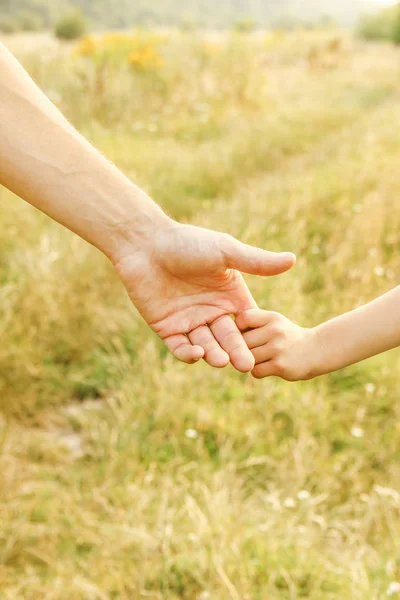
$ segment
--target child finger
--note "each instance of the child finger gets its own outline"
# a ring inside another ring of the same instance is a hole
[[[256,366],[257,365],[263,363],[270,360],[275,357],[274,356],[275,354],[273,348],[268,344],[264,344],[264,345],[257,347],[252,350],[252,353],[254,357]]]
[[[243,334],[243,337],[249,349],[252,350],[252,349],[263,345],[267,343],[268,339],[267,326],[266,326],[248,331]]]
[[[257,379],[260,379],[272,376],[276,376],[276,373],[273,361],[268,361],[261,364],[256,365],[252,372],[253,377]]]
[[[239,314],[236,318],[236,323],[239,329],[242,331],[249,329],[261,327],[265,325],[273,319],[276,315],[276,313],[257,309],[250,309]]]

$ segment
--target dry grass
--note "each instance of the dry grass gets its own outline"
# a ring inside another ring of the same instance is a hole
[[[1,197],[0,310],[0,385],[2,418],[0,422],[0,597],[6,599],[139,599],[236,600],[321,599],[376,600],[384,598],[391,582],[400,581],[400,457],[399,354],[394,352],[314,382],[291,385],[274,379],[257,382],[229,370],[213,371],[202,365],[191,368],[175,363],[131,309],[110,266],[98,253],[3,190]],[[179,218],[230,232],[244,240],[273,249],[294,249],[300,259],[293,273],[267,281],[249,279],[261,306],[281,311],[304,324],[312,324],[369,299],[397,284],[400,270],[399,152],[400,102],[398,50],[345,41],[338,46],[328,37],[295,34],[286,37],[217,39],[222,48],[203,51],[209,40],[176,35],[165,43],[162,85],[121,69],[112,73],[100,102],[93,94],[93,66],[72,57],[69,48],[52,46],[45,52],[12,44],[40,84],[95,143]]]

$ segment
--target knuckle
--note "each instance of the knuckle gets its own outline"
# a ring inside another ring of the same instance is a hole
[[[230,235],[232,234],[226,233],[222,233],[223,236],[226,241],[231,243],[236,241],[234,237],[234,236]]]
[[[271,324],[269,328],[269,332],[274,336],[278,336],[282,334],[283,332],[283,328],[282,324],[278,321],[274,320]]]
[[[227,233],[221,233],[220,236],[221,243],[221,247],[229,251],[233,248],[236,242],[235,238],[231,235]]]
[[[222,339],[223,343],[231,345],[236,345],[240,346],[243,338],[242,337],[237,331],[227,331],[222,337]]]
[[[284,375],[286,371],[286,366],[283,360],[279,358],[276,358],[271,361],[271,365],[273,368],[275,374],[279,376],[284,376]]]
[[[275,311],[271,311],[271,314],[270,312],[272,319],[272,320],[277,321],[279,321],[281,317],[281,314]]]
[[[249,315],[243,315],[237,322],[237,323],[241,330],[251,329],[251,322],[252,324],[251,316]]]
[[[270,344],[270,349],[273,353],[274,355],[278,355],[283,349],[283,342],[281,339],[277,338],[275,338]]]

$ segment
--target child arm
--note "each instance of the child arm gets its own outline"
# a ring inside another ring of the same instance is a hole
[[[400,345],[400,285],[393,290],[364,306],[310,329],[299,327],[281,315],[266,311],[252,310],[242,313],[236,321],[241,330],[251,329],[243,335],[254,356],[256,365],[252,373],[257,379],[275,375],[290,381],[306,380],[338,370],[394,348]]]
[[[321,350],[321,364],[319,368],[322,374],[334,371],[400,346],[400,285],[393,290],[366,305],[320,325],[316,329],[318,339]]]

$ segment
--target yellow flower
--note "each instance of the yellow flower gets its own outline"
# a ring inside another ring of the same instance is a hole
[[[97,46],[97,42],[92,36],[88,35],[83,38],[80,42],[75,49],[75,54],[81,56],[88,57],[93,56],[96,51]]]
[[[152,34],[139,33],[131,34],[110,31],[105,33],[98,37],[86,36],[79,44],[75,50],[75,53],[80,56],[89,57],[96,63],[100,65],[114,65],[115,68],[128,62],[138,70],[143,71],[150,71],[160,69],[164,66],[164,62],[158,51],[158,47],[162,41],[160,37]]]
[[[126,34],[120,32],[116,32],[110,31],[112,32],[107,32],[103,34],[101,39],[103,44],[108,45],[117,44],[129,40],[129,36]]]
[[[211,57],[216,55],[220,53],[222,48],[220,43],[213,41],[208,40],[204,42],[204,47],[203,45],[204,52],[206,55]]]
[[[159,69],[163,67],[164,63],[163,59],[159,55],[155,48],[149,45],[142,46],[144,47],[133,50],[128,57],[128,62],[135,67],[140,70],[145,71],[149,71]]]
[[[275,30],[268,34],[265,39],[265,46],[268,48],[273,48],[280,45],[284,40],[285,38],[285,34],[283,31],[279,30]]]
[[[129,55],[128,60],[131,64],[139,64],[140,62],[140,55],[138,52],[134,51]]]

